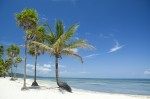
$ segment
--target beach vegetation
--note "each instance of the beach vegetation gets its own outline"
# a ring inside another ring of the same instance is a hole
[[[10,57],[10,59],[8,61],[11,59],[12,61],[12,66],[10,63],[11,67],[11,80],[15,80],[14,79],[13,67],[15,66],[15,61],[16,57],[20,54],[20,48],[17,46],[13,44],[11,45],[6,49],[6,55],[7,53],[8,57]]]

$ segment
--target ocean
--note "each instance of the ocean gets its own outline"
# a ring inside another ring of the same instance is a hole
[[[100,92],[112,93],[121,94],[139,95],[146,95],[150,96],[150,79],[110,79],[94,78],[61,78],[60,77],[61,81],[65,81],[66,82],[73,88],[86,90]],[[53,84],[51,83],[55,84],[56,81],[54,77],[49,78],[45,78],[39,77],[38,79],[37,77],[37,82],[41,82],[47,84]]]

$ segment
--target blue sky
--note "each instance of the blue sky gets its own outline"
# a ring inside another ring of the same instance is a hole
[[[81,50],[83,49],[76,50],[84,59],[84,63],[81,65],[80,61],[71,57],[63,56],[63,58],[59,60],[59,71],[61,77],[87,77],[110,78],[150,78],[150,22],[150,0],[0,0],[0,13],[1,11],[0,20],[1,24],[0,25],[0,44],[2,44],[7,48],[11,44],[15,44],[21,47],[21,52],[20,56],[24,58],[24,48],[20,46],[24,44],[24,32],[22,28],[17,28],[17,22],[15,19],[15,14],[21,11],[25,8],[33,8],[37,10],[39,19],[40,19],[40,25],[46,21],[50,24],[54,31],[55,19],[61,19],[65,24],[66,29],[71,25],[75,23],[79,23],[79,27],[75,34],[75,39],[81,38],[86,40],[96,48],[95,50]],[[55,76],[54,58],[49,56],[47,52],[45,55],[41,55],[38,59],[38,76]],[[34,57],[27,55],[27,74],[33,75],[33,71]],[[23,62],[19,65],[18,71],[23,74],[23,67],[24,65]],[[8,56],[3,56],[6,58]]]

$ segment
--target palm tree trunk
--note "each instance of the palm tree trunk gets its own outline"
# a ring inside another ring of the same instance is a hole
[[[17,65],[14,67],[16,67],[16,71],[14,75],[14,80],[16,80],[17,76],[16,78],[17,70]]]
[[[35,48],[35,67],[34,71],[35,69],[34,74],[34,83],[33,81],[32,86],[38,86],[38,83],[36,81],[36,70],[37,58],[37,54],[36,45]]]
[[[57,84],[59,87],[59,80],[58,67],[58,56],[56,54],[55,58],[56,58],[55,62],[56,70],[56,78]]]
[[[15,78],[17,78],[17,64],[16,67],[16,71]]]
[[[11,79],[9,80],[14,80],[14,76],[13,69],[13,65],[11,68]]]
[[[11,66],[11,77],[13,77],[13,70]]]
[[[26,61],[27,49],[27,37],[25,35],[25,50],[24,63],[24,83],[22,89],[22,90],[26,90],[27,89],[26,84]]]

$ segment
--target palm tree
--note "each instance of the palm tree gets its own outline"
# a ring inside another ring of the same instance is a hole
[[[30,31],[30,34],[29,32],[28,36],[28,38],[29,36],[31,41],[35,41],[43,43],[45,42],[45,33],[46,31],[44,27],[42,26],[38,26],[37,29],[36,29],[32,31]],[[35,56],[35,62],[34,77],[34,83],[33,81],[32,86],[38,86],[38,83],[36,81],[36,70],[37,58],[40,54],[40,53],[44,54],[44,49],[40,49],[39,46],[38,46],[34,44],[30,44],[28,47],[29,50],[28,53],[29,54],[33,56]]]
[[[14,63],[14,58],[18,56],[20,52],[20,48],[18,46],[11,44],[13,45],[11,45],[6,49],[6,53],[11,59],[12,57],[13,65],[16,65]],[[13,66],[11,68],[11,78],[12,76],[11,80],[15,80],[13,78]]]
[[[22,58],[21,57],[17,57],[15,60],[15,64],[14,62],[15,66],[14,66],[16,69],[16,71],[14,75],[14,78],[16,81],[17,77],[17,71],[18,63],[22,62]]]
[[[17,14],[16,15],[16,20],[18,21],[18,25],[19,27],[23,27],[26,34],[27,34],[29,30],[33,30],[37,28],[36,27],[38,22],[38,16],[36,10],[32,9],[24,9],[23,11]],[[25,59],[24,64],[24,83],[22,89],[22,90],[27,89],[26,84],[26,61],[27,47],[27,36],[25,36],[25,52],[24,61]]]
[[[11,67],[12,68],[13,61],[12,58],[7,58],[9,59],[6,59],[4,64],[5,70],[7,73],[8,75],[8,71]]]
[[[52,32],[52,30],[48,24],[45,25],[48,26],[50,30],[50,34],[47,37],[47,42],[50,44],[48,45],[33,41],[34,44],[39,45],[39,46],[48,50],[50,50],[50,54],[54,56],[55,56],[55,63],[56,73],[56,77],[57,85],[60,87],[65,89],[63,85],[63,84],[67,84],[66,83],[62,83],[59,79],[58,66],[58,59],[62,57],[62,53],[63,54],[76,57],[80,59],[83,64],[83,62],[82,57],[75,52],[74,51],[73,49],[80,48],[94,48],[91,45],[87,44],[85,40],[78,40],[70,42],[69,41],[73,36],[74,33],[78,26],[78,24],[75,24],[70,27],[66,33],[64,33],[64,26],[62,22],[60,21],[56,21],[56,33]],[[71,92],[71,89],[67,90]]]

